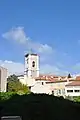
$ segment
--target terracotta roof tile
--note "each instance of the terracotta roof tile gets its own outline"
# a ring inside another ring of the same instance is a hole
[[[80,86],[80,80],[78,81],[77,82],[76,80],[66,85],[67,86]]]
[[[46,75],[48,76],[44,75],[40,75],[39,77],[35,78],[36,81],[41,80],[43,80],[53,82],[66,82],[68,80],[64,78],[67,78],[63,76],[64,77],[60,76],[58,76]],[[70,79],[70,81],[73,81],[73,79]],[[61,79],[58,78],[61,77]]]
[[[80,80],[80,76],[78,76],[77,75],[76,80]]]

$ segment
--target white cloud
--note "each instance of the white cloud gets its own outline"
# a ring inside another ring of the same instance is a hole
[[[7,32],[2,35],[2,37],[6,39],[7,40],[12,40],[17,42],[21,44],[26,48],[27,48],[26,50],[27,52],[30,48],[31,49],[35,52],[39,54],[40,56],[41,64],[43,62],[45,63],[43,66],[42,64],[40,65],[41,67],[41,73],[56,74],[64,74],[68,73],[65,71],[65,72],[57,67],[52,65],[46,64],[46,62],[47,61],[49,62],[50,57],[53,55],[51,54],[55,52],[54,51],[52,47],[47,44],[42,44],[38,42],[33,41],[28,37],[27,36],[25,32],[24,33],[24,28],[22,27],[16,27],[18,28],[13,28]],[[18,63],[11,61],[6,60],[4,61],[1,60],[0,63],[0,65],[8,69],[9,73],[13,74],[14,73],[23,73],[24,71],[24,64],[20,63]],[[51,55],[51,56],[47,56],[50,55]]]
[[[73,66],[72,67],[73,72],[77,73],[75,74],[80,74],[80,63],[77,63]]]
[[[75,69],[80,70],[80,63],[76,63],[73,67]]]
[[[8,72],[8,74],[17,74],[25,72],[24,71],[24,65],[21,63],[19,63],[11,61],[6,60],[4,61],[0,60],[0,66],[5,67],[3,68],[7,68]]]
[[[20,43],[24,43],[23,44],[27,42],[28,38],[27,36],[26,38],[26,35],[24,31],[24,28],[22,27],[16,27],[18,28],[13,28],[9,31],[3,34],[2,37],[8,40],[14,40]]]
[[[8,72],[8,74],[17,74],[24,73],[24,64],[16,62],[6,60],[4,61],[0,60],[0,66],[7,68]],[[66,75],[69,73],[66,71],[64,71],[55,66],[47,64],[43,64],[45,65],[41,65],[40,69],[40,73],[47,74],[61,75]]]
[[[45,64],[46,65],[42,65],[41,68],[41,73],[46,74],[44,73],[48,74],[59,75],[67,75],[68,73],[68,71],[62,70],[58,68],[58,67],[53,65]]]
[[[71,65],[70,70],[73,75],[80,75],[80,62],[78,62],[73,65]]]
[[[46,53],[52,53],[53,51],[52,47],[46,44],[43,45],[41,44],[38,50],[40,53],[43,53],[43,51]]]
[[[26,46],[27,49],[31,49],[35,51],[36,52],[42,53],[46,53],[49,54],[53,52],[53,48],[47,44],[43,44],[33,41],[28,37],[24,31],[24,28],[22,27],[16,27],[18,28],[13,28],[11,29],[7,32],[2,35],[2,37],[8,40],[12,40],[22,44]]]

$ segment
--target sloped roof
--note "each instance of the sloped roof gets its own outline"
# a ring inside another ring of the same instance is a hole
[[[66,77],[67,78],[66,76],[58,76],[46,75],[40,75],[39,77],[35,78],[36,81],[41,80],[45,80],[47,83],[47,81],[54,82],[66,82],[67,81]],[[73,81],[73,77],[71,80],[71,77],[69,81]]]
[[[74,81],[66,85],[67,86],[80,86],[80,80],[75,81],[77,80]]]
[[[76,80],[80,80],[80,76],[78,76],[77,75]]]

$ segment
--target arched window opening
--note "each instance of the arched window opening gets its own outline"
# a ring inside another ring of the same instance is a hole
[[[43,85],[44,85],[43,81],[42,84]]]
[[[35,61],[32,62],[32,67],[35,67]]]

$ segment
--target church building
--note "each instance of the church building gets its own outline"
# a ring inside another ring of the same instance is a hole
[[[40,67],[39,58],[40,58],[37,54],[29,53],[30,54],[25,54],[24,59],[24,75],[18,76],[18,80],[19,79],[21,83],[26,85],[30,88],[31,92],[35,93],[39,93],[54,94],[56,96],[65,96],[65,86],[75,80],[76,79],[72,77],[70,78],[66,77],[68,76],[64,76],[48,75],[41,75],[39,71],[40,71]]]

